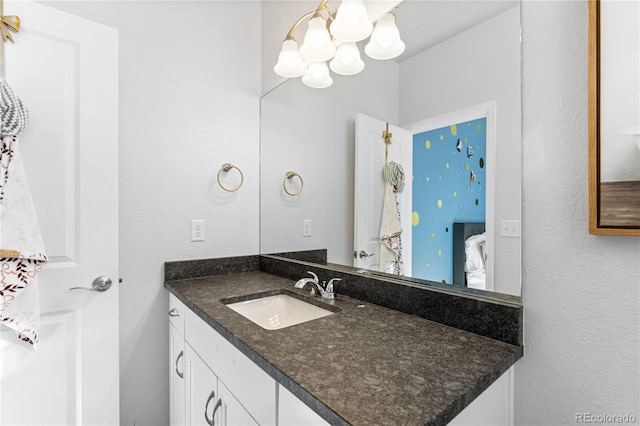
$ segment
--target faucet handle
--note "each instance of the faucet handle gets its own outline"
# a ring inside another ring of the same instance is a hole
[[[336,281],[340,281],[343,279],[339,278],[333,278],[326,284],[325,291],[328,293],[334,293],[333,282]]]
[[[314,273],[310,271],[306,271],[311,275],[312,275],[313,278],[316,283],[319,283],[319,279],[317,275]]]

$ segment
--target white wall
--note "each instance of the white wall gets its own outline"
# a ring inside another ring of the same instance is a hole
[[[122,424],[166,424],[168,417],[166,359],[167,348],[166,293],[162,288],[162,262],[172,259],[257,253],[258,191],[257,176],[258,149],[259,35],[245,32],[251,28],[260,29],[258,13],[249,2],[179,2],[131,2],[91,2],[61,2],[58,7],[120,29],[121,275],[121,308]],[[622,414],[628,412],[639,414],[638,401],[640,239],[589,235],[587,212],[587,5],[585,1],[550,2],[525,0],[522,7],[523,31],[523,142],[522,146],[523,236],[523,301],[525,308],[525,356],[516,366],[516,425],[575,424],[575,412]],[[245,189],[226,200],[212,185],[220,162],[235,161],[246,173]],[[211,78],[223,72],[211,52],[217,31],[233,34],[248,54],[220,47],[236,57],[228,63],[236,65],[220,84]],[[194,216],[207,219],[207,243],[188,243],[188,221]],[[191,25],[173,26],[175,16],[189,16]],[[237,22],[250,22],[239,35],[233,32]],[[329,212],[332,206],[317,206]],[[234,18],[215,20],[220,15]]]
[[[307,87],[298,79],[290,80],[262,98],[261,111],[261,199],[260,248],[263,253],[309,249],[327,248],[329,262],[351,265],[353,258],[353,220],[355,141],[355,114],[361,113],[383,120],[398,122],[398,65],[392,61],[376,62],[368,59],[365,71],[355,77],[334,76],[334,86],[320,90]],[[294,198],[285,194],[282,188],[285,172],[290,170],[298,172],[304,180],[303,192]],[[305,218],[312,220],[312,237],[302,237],[302,222]]]
[[[634,414],[640,420],[639,370],[640,300],[640,237],[595,236],[588,233],[587,102],[587,1],[524,1],[522,5],[523,57],[523,144],[522,148],[523,180],[523,302],[525,313],[525,357],[516,364],[516,394],[515,419],[517,425],[575,425],[575,412],[587,412],[597,414]]]
[[[495,169],[495,230],[493,238],[495,248],[494,283],[496,292],[520,295],[520,239],[500,237],[500,220],[520,220],[521,113],[520,78],[520,7],[514,7],[503,13],[402,62],[400,69],[400,125],[416,122],[491,101],[496,101],[496,162],[487,166]]]
[[[120,68],[119,157],[120,167],[120,271],[123,279],[120,290],[121,425],[159,425],[168,423],[168,325],[167,317],[168,295],[163,286],[163,262],[169,260],[231,256],[258,253],[258,195],[260,62],[260,2],[114,1],[47,2],[48,4],[119,29]],[[245,183],[240,191],[229,195],[217,187],[216,174],[223,162],[232,162],[244,171]],[[206,242],[189,242],[190,219],[206,219]]]
[[[398,64],[388,61],[374,61],[362,54],[366,69],[356,76],[340,76],[333,73],[334,85],[326,89],[312,89],[302,84],[299,78],[286,81],[274,90],[269,91],[284,80],[273,72],[282,41],[295,20],[316,7],[318,2],[308,1],[274,1],[262,2],[262,90],[265,94],[261,101],[261,199],[260,248],[263,253],[323,248],[328,249],[328,261],[343,264],[351,264],[353,260],[353,209],[354,122],[356,113],[361,113],[398,123]],[[287,196],[282,187],[286,171],[296,171],[304,180],[303,192],[297,197]],[[302,222],[307,219],[312,220],[312,237],[302,237]],[[302,43],[307,24],[303,23],[293,35]]]

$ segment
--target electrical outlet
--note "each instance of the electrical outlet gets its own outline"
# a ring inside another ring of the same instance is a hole
[[[303,221],[302,236],[305,237],[310,237],[312,234],[312,225],[311,227],[312,221],[309,219]]]
[[[191,220],[191,242],[204,241],[205,239],[205,220]]]

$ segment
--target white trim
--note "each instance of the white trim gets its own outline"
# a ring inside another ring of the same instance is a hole
[[[512,365],[507,372],[509,384],[508,385],[508,395],[509,399],[508,403],[509,415],[509,426],[513,426],[515,423],[515,365]]]
[[[486,118],[486,182],[485,195],[486,199],[485,226],[487,238],[486,247],[486,291],[494,291],[495,286],[494,281],[495,222],[495,175],[496,143],[497,101],[490,101],[480,104],[402,126],[413,134],[420,133],[455,124],[480,118]]]

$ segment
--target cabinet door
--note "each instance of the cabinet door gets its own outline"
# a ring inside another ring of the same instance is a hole
[[[218,379],[197,354],[188,344],[185,344],[185,355],[187,379],[187,392],[186,397],[188,409],[187,412],[187,424],[196,426],[221,425],[222,418],[220,409],[221,401],[218,394]]]
[[[475,426],[511,426],[514,424],[513,411],[513,392],[514,368],[513,366],[499,378],[451,421],[448,426],[465,426],[471,424]]]
[[[170,324],[169,328],[170,350],[169,368],[170,382],[170,424],[174,426],[186,425],[186,403],[185,394],[186,388],[184,374],[185,373],[184,340],[183,336],[176,330],[174,326]]]
[[[279,384],[278,389],[278,426],[311,426],[330,425],[326,421],[285,388]]]
[[[222,381],[218,381],[218,388],[219,394],[222,404],[222,417],[221,425],[230,426],[248,426],[259,425],[227,388]]]

